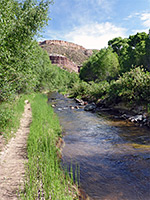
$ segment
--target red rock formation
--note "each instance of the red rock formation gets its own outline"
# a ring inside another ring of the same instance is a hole
[[[60,55],[50,54],[50,57],[49,55],[52,64],[58,65],[59,66],[64,69],[67,69],[72,72],[73,71],[78,73],[79,71],[78,66],[74,63],[70,61],[69,62],[69,58],[68,60],[65,56]]]
[[[46,40],[42,42],[39,42],[39,45],[48,52],[50,59],[53,65],[54,64],[59,66],[62,68],[67,69],[70,71],[74,71],[78,73],[79,72],[83,62],[88,59],[88,57],[92,55],[93,51],[89,49],[85,49],[85,48],[81,46],[70,42],[59,40]]]

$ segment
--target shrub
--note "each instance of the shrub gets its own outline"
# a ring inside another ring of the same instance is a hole
[[[124,73],[122,77],[121,77],[116,81],[112,81],[110,85],[109,94],[109,100],[116,101],[122,101],[120,100],[127,102],[143,103],[147,103],[150,102],[150,73],[146,71],[141,67],[138,67],[133,69],[129,72]]]
[[[71,90],[70,95],[74,97],[81,98],[89,100],[96,101],[98,99],[103,97],[108,92],[109,88],[109,83],[107,81],[103,81],[98,83],[90,82],[89,83],[82,81],[75,83],[72,89]]]
[[[81,82],[76,82],[72,88],[70,92],[70,96],[76,97],[79,98],[88,98],[89,94],[89,84],[83,81],[79,81]]]
[[[102,98],[106,95],[109,89],[109,83],[106,81],[102,81],[98,83],[90,82],[89,93],[91,100],[93,97],[93,100],[98,100],[96,99]]]

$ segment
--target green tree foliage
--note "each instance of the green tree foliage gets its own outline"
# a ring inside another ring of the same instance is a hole
[[[108,45],[112,47],[114,52],[116,52],[118,55],[119,56],[123,54],[126,47],[127,49],[128,45],[128,42],[127,44],[128,40],[129,39],[123,39],[120,37],[116,38],[113,39],[108,41]]]
[[[129,36],[129,42],[128,40],[129,45],[130,59],[132,61],[132,65],[139,65],[139,66],[144,64],[144,59],[146,52],[146,41],[148,38],[148,34],[147,34],[144,32],[140,33],[135,34],[137,35]]]
[[[129,47],[128,40],[127,38],[124,39],[120,37],[116,38],[115,38],[109,41],[108,40],[108,45],[112,47],[113,48],[113,52],[116,52],[117,53],[120,66],[121,73],[122,72],[127,71],[127,70],[131,64],[130,61],[129,57],[130,57],[129,51]]]
[[[26,0],[22,2],[15,0],[2,0],[0,3],[0,42],[1,40],[0,49],[0,101],[7,100],[13,94],[22,92],[35,88],[39,84],[40,80],[39,74],[40,72],[39,66],[42,61],[42,56],[46,55],[40,50],[40,49],[37,43],[33,39],[40,29],[47,23],[48,19],[47,13],[49,5],[52,2],[48,0],[46,1],[41,0],[41,1]]]
[[[132,66],[139,66],[143,65],[145,69],[146,69],[150,70],[149,62],[150,60],[150,50],[149,48],[150,44],[150,40],[149,35],[144,32],[140,33],[135,34],[137,35],[133,35],[129,36],[129,38],[122,39],[121,37],[115,38],[109,41],[108,44],[110,46],[114,49],[112,50],[117,53],[119,57],[119,61],[121,70],[121,73],[123,73],[130,70]]]
[[[89,81],[96,81],[96,82],[105,80],[110,79],[118,74],[119,68],[119,63],[117,54],[113,52],[113,50],[110,46],[109,48],[105,48],[101,50],[97,53],[92,55],[87,62],[84,63],[80,73],[80,77],[82,80]]]

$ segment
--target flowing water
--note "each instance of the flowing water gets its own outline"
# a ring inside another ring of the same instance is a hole
[[[59,117],[61,125],[63,129],[63,136],[65,143],[62,154],[63,154],[63,159],[62,161],[64,165],[72,165],[74,167],[78,165],[80,166],[80,182],[81,186],[90,197],[91,199],[98,200],[150,200],[150,129],[137,127],[131,123],[124,120],[115,119],[109,114],[98,113],[98,114],[84,111],[83,108],[77,109],[71,109],[71,106],[76,106],[74,100],[66,98],[58,93],[51,93],[49,97],[49,102],[56,105],[55,110]]]

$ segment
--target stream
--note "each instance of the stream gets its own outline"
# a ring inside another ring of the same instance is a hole
[[[65,145],[62,152],[62,163],[66,166],[72,165],[74,170],[79,164],[80,172],[80,185],[92,200],[150,200],[150,129],[138,127],[131,123],[124,120],[115,119],[111,114],[105,113],[93,113],[84,111],[83,107],[76,109],[71,109],[71,106],[78,106],[73,99],[66,98],[62,95],[57,93],[51,93],[49,96],[49,103],[56,105],[55,110],[59,118],[63,131],[63,138],[65,142]]]

